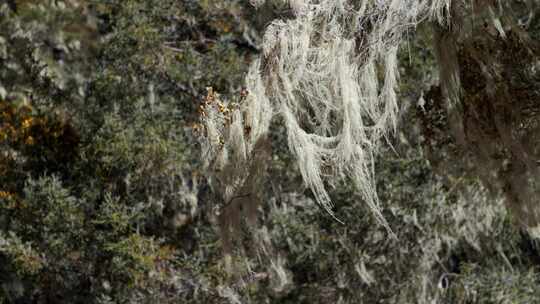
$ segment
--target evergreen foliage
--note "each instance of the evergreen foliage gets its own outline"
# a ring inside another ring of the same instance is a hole
[[[0,1],[0,303],[540,303],[537,199],[539,14],[539,1],[435,1],[385,1],[111,0]]]

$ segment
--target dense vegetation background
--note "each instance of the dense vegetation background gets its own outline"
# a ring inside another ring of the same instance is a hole
[[[332,192],[336,216],[346,224],[337,223],[314,202],[288,152],[283,128],[277,121],[272,127],[272,157],[268,160],[263,204],[257,211],[256,225],[243,225],[226,250],[216,217],[220,211],[201,168],[200,153],[193,127],[198,121],[198,109],[210,86],[225,99],[241,95],[248,65],[259,53],[264,27],[276,17],[291,18],[289,5],[270,2],[255,10],[246,0],[180,1],[142,0],[45,1],[0,0],[0,303],[18,303],[540,303],[539,270],[540,257],[535,238],[519,225],[504,203],[504,195],[488,188],[470,168],[472,162],[445,136],[446,118],[437,101],[438,73],[433,45],[436,34],[430,25],[420,26],[400,53],[401,63],[400,103],[404,104],[400,120],[405,125],[380,155],[376,166],[377,186],[385,217],[397,238],[390,237],[349,183],[339,183]],[[538,107],[538,84],[515,71],[519,78],[511,83],[527,92],[532,111]],[[536,64],[538,47],[514,60],[516,70]],[[515,44],[480,41],[489,49],[516,54]],[[534,41],[540,31],[540,18],[532,12],[527,27]],[[466,62],[462,77],[473,84],[478,67]],[[481,94],[466,86],[473,99]],[[517,4],[516,12],[531,10]],[[509,63],[502,54],[500,62]]]

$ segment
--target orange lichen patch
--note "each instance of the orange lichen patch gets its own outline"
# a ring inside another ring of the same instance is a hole
[[[7,182],[7,176],[11,176],[12,181],[22,177],[21,174],[26,171],[38,171],[46,170],[50,172],[61,169],[72,161],[77,155],[77,149],[79,142],[79,136],[66,117],[54,112],[49,114],[36,113],[28,104],[18,105],[12,102],[0,100],[0,145],[4,147],[3,151],[11,151],[24,157],[24,164],[7,155],[0,156],[0,172]],[[0,183],[6,183],[1,178]]]
[[[25,135],[28,131],[36,122],[35,118],[32,115],[32,109],[27,105],[17,106],[12,103],[5,101],[0,101],[0,142],[4,142],[17,143],[25,140]]]
[[[27,202],[26,204],[24,200],[20,199],[20,197],[17,193],[7,190],[4,190],[0,191],[0,202],[3,202],[1,203],[0,208],[5,209],[11,210],[24,209],[28,207]]]
[[[8,140],[13,143],[23,143],[32,145],[40,141],[48,141],[47,139],[62,137],[69,125],[58,117],[51,117],[43,115],[34,114],[32,108],[26,104],[18,107],[5,101],[0,101],[0,116],[3,120],[0,120],[0,140]]]
[[[204,125],[200,123],[193,123],[191,127],[194,133],[198,134],[199,135],[204,135],[206,131]]]
[[[12,192],[4,191],[0,191],[0,199],[5,198],[9,198],[13,196],[14,194]]]
[[[26,118],[22,121],[21,126],[24,129],[28,129],[33,125],[34,119],[32,117],[28,117]]]
[[[26,137],[25,141],[24,141],[26,145],[29,145],[30,146],[35,144],[35,141],[33,137],[31,136],[27,136],[29,137]]]
[[[224,127],[229,127],[233,119],[233,114],[234,110],[239,108],[240,104],[245,101],[250,92],[244,87],[236,98],[237,102],[230,102],[226,103],[221,101],[218,94],[211,87],[207,87],[207,94],[204,98],[199,108],[200,121],[192,125],[193,131],[200,136],[204,137],[208,136],[206,128],[207,127],[206,122],[210,115],[214,118],[222,119],[221,120]],[[244,124],[244,135],[249,136],[251,133],[251,126]],[[225,143],[223,138],[220,136],[216,139],[220,149],[224,147]],[[244,123],[246,120],[244,116]]]
[[[223,114],[226,120],[230,120],[232,111],[237,105],[236,103],[224,103],[219,99],[219,95],[214,92],[213,88],[209,87],[207,89],[207,94],[199,107],[199,113],[202,118],[207,117],[210,108],[214,108],[218,110],[219,113]],[[240,93],[240,101],[244,100],[248,93],[247,89],[243,89]]]

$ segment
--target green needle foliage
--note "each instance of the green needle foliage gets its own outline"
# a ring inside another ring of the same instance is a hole
[[[0,303],[528,303],[539,303],[538,274],[540,262],[535,226],[537,189],[538,67],[540,25],[537,1],[268,1],[228,0],[203,1],[123,0],[0,0]]]

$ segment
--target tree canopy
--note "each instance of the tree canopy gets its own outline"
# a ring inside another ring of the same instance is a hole
[[[539,300],[538,183],[540,93],[540,3],[536,0],[407,0],[173,1],[151,0],[0,1],[0,303],[535,303]]]

